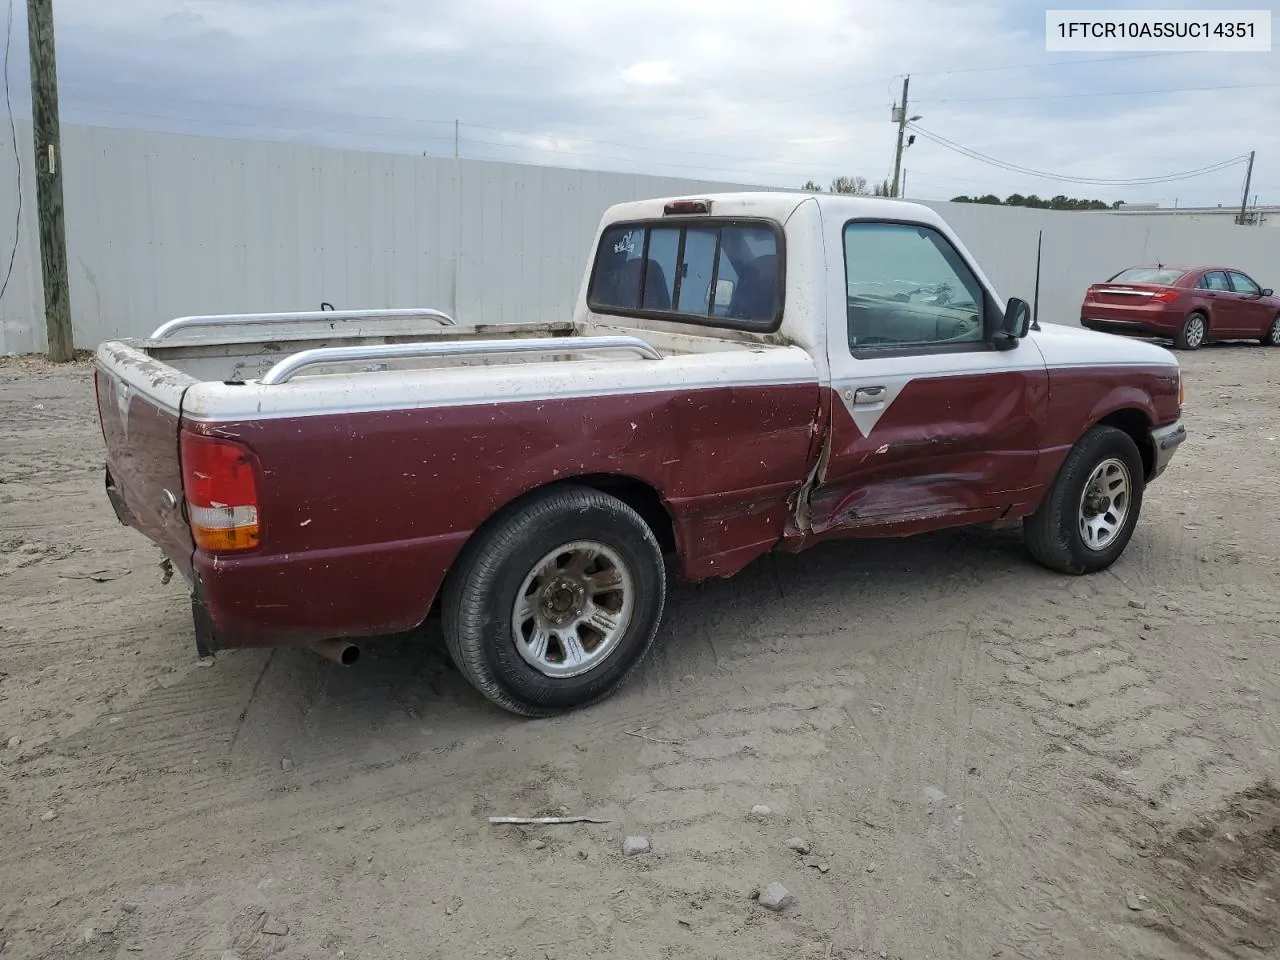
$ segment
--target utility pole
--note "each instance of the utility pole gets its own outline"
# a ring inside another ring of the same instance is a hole
[[[900,189],[901,167],[904,148],[904,140],[906,125],[908,121],[908,105],[909,75],[904,77],[901,104],[895,107],[894,118],[898,124],[897,140],[891,196],[895,198],[900,197]]]
[[[70,312],[63,202],[61,149],[52,0],[27,0],[34,147],[37,187],[37,212],[49,359],[58,363],[70,361],[74,355],[73,334]]]
[[[1251,183],[1251,179],[1255,155],[1255,151],[1251,151],[1249,156],[1239,216],[1237,219],[1237,224],[1244,225],[1246,222],[1246,211]]]

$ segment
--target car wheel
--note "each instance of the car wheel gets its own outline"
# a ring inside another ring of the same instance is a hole
[[[1175,348],[1185,350],[1195,350],[1200,348],[1208,337],[1208,322],[1205,313],[1196,311],[1189,314],[1185,320],[1175,339]]]
[[[1076,575],[1100,571],[1112,565],[1124,551],[1137,524],[1142,502],[1145,478],[1141,455],[1132,437],[1113,427],[1099,426],[1086,433],[1070,451],[1039,508],[1024,524],[1024,535],[1029,551],[1038,562],[1055,571]]]
[[[1262,345],[1269,346],[1280,347],[1280,315],[1276,316],[1273,321],[1267,332],[1261,339]]]
[[[446,583],[443,600],[443,626],[450,653],[459,670],[485,697],[512,713],[532,717],[549,716],[593,703],[613,693],[640,663],[654,641],[665,603],[666,579],[662,550],[651,529],[636,511],[618,499],[587,487],[563,486],[538,494],[497,516],[471,539]]]

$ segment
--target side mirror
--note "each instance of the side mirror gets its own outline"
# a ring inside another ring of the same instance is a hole
[[[1007,302],[1005,311],[1002,319],[1000,331],[1005,337],[1017,340],[1025,337],[1029,331],[1031,320],[1031,309],[1027,302],[1018,298],[1010,298]]]
[[[1274,290],[1271,288],[1265,288],[1261,290],[1261,297],[1270,297],[1274,295]]]

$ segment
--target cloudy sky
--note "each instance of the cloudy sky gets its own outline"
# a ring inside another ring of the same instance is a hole
[[[1153,177],[1198,168],[1257,149],[1253,188],[1263,203],[1280,201],[1280,54],[1069,54],[1044,52],[1044,3],[1013,0],[982,5],[938,0],[463,0],[54,0],[63,121],[254,139],[282,139],[359,149],[452,155],[457,119],[463,156],[779,185],[855,174],[876,182],[891,173],[895,131],[889,107],[910,72],[912,109],[923,128],[964,147],[1041,172],[1110,179]],[[1056,194],[1185,205],[1239,202],[1243,165],[1191,180],[1134,187],[1076,185],[1015,173],[966,157],[922,137],[907,151],[908,195],[931,198],[986,192]],[[16,112],[28,112],[25,3],[16,0],[9,75]]]

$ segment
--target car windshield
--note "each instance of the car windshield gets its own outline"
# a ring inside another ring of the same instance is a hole
[[[1127,269],[1116,275],[1108,282],[1125,283],[1134,283],[1168,285],[1174,284],[1185,271],[1181,270],[1155,267],[1137,267]]]

